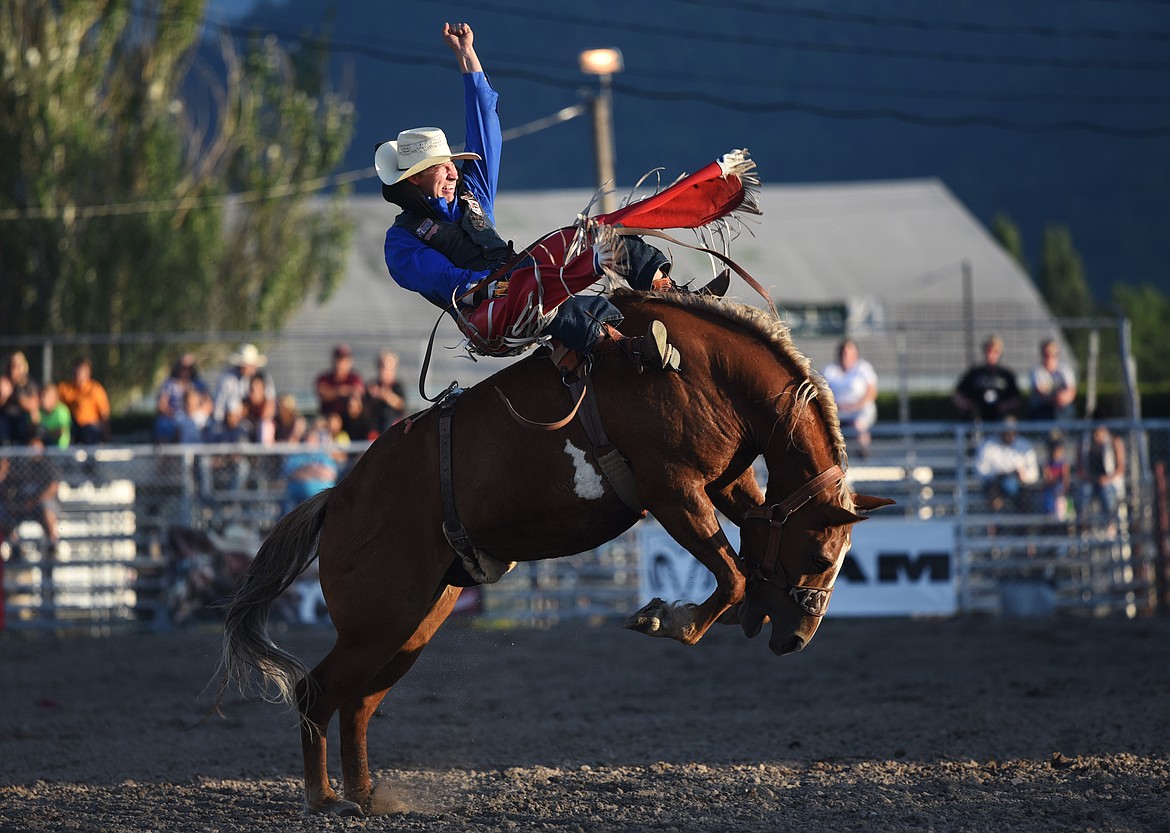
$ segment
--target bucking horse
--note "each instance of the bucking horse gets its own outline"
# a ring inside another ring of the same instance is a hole
[[[832,395],[775,316],[747,305],[693,294],[617,291],[612,297],[626,317],[620,329],[630,335],[643,334],[654,319],[664,323],[683,359],[679,372],[641,373],[637,363],[616,352],[597,356],[588,382],[595,422],[603,426],[603,440],[576,418],[557,430],[534,431],[513,416],[555,424],[572,403],[555,364],[534,354],[431,409],[393,427],[375,441],[341,482],[305,502],[278,522],[243,577],[226,613],[217,705],[232,683],[283,701],[299,711],[307,810],[356,814],[369,809],[373,792],[366,746],[367,723],[389,690],[407,672],[450,613],[464,584],[496,580],[514,563],[569,556],[607,543],[648,513],[716,577],[716,589],[702,602],[653,600],[625,623],[633,630],[694,645],[716,621],[732,621],[753,638],[770,619],[769,649],[780,656],[806,647],[822,620],[856,522],[889,500],[850,493],[845,482],[846,452]],[[336,639],[331,651],[312,669],[271,640],[265,622],[274,601],[315,558]],[[326,731],[335,712],[340,722],[342,790],[336,793],[327,774]],[[741,526],[737,553],[720,527],[719,514]],[[759,487],[752,466],[761,455],[767,470],[766,492]]]

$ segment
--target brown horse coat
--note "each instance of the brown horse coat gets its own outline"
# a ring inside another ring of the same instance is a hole
[[[438,412],[433,410],[392,428],[375,442],[342,482],[285,517],[261,550],[226,617],[223,685],[257,667],[285,699],[295,699],[301,712],[308,808],[349,812],[367,804],[372,790],[365,746],[365,723],[389,688],[406,672],[452,608],[459,591],[443,582],[454,555],[443,534],[438,451]],[[762,453],[769,470],[767,503],[779,503],[818,475],[847,462],[831,394],[791,344],[785,326],[751,307],[683,295],[624,292],[613,297],[626,316],[623,332],[643,333],[651,320],[662,320],[682,358],[682,372],[644,372],[617,352],[599,357],[592,387],[610,439],[630,463],[639,498],[665,530],[715,574],[718,589],[702,604],[652,602],[628,624],[636,630],[693,643],[732,606],[744,600],[749,572],[721,531],[716,509],[736,522],[766,502],[750,467]],[[457,399],[453,431],[454,491],[458,514],[476,547],[503,561],[527,561],[571,555],[608,542],[639,519],[601,478],[584,431],[577,421],[557,432],[536,432],[512,419],[493,389],[498,387],[525,418],[551,423],[572,405],[552,362],[537,355],[504,369]],[[779,541],[778,559],[791,585],[830,589],[848,546],[850,525],[861,518],[840,478],[829,487],[816,489]],[[317,543],[321,586],[338,636],[333,651],[306,677],[303,665],[271,644],[263,625],[270,601],[311,561]],[[813,636],[820,619],[786,597],[787,585],[760,591],[743,626],[753,636],[767,615],[773,621],[771,648],[779,654],[799,649]],[[340,716],[345,801],[332,792],[325,770],[325,731],[335,710]],[[749,564],[760,564],[769,533],[765,524],[746,524],[740,539]]]

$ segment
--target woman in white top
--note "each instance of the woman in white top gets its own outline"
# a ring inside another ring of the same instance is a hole
[[[856,433],[859,453],[862,458],[868,457],[870,442],[870,430],[877,417],[876,400],[878,389],[877,375],[871,363],[861,358],[857,344],[849,338],[839,344],[837,362],[829,365],[823,375],[834,396],[842,429]]]

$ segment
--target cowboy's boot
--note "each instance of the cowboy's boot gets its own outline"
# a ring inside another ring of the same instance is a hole
[[[696,291],[698,295],[720,298],[726,294],[730,284],[730,268],[724,270],[707,284]]]

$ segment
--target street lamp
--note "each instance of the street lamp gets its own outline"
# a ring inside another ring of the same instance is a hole
[[[594,130],[595,158],[597,173],[598,189],[604,192],[600,201],[600,213],[608,213],[616,209],[616,197],[612,190],[615,184],[614,141],[612,114],[612,96],[611,81],[612,75],[623,70],[624,66],[621,50],[614,48],[586,50],[579,55],[579,68],[585,74],[599,76],[599,92],[591,101]]]

